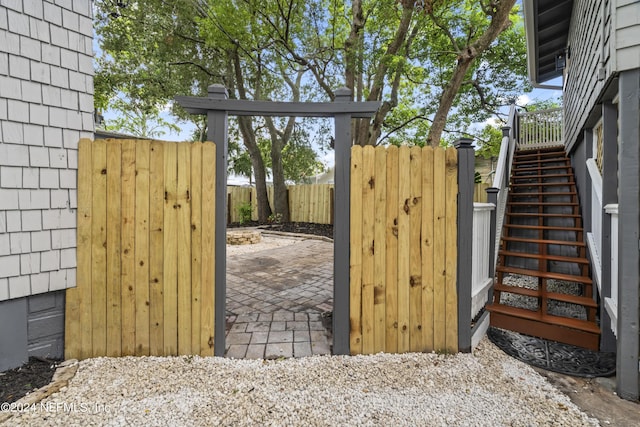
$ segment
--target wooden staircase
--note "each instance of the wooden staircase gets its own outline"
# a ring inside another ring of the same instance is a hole
[[[491,313],[491,326],[596,350],[599,346],[600,330],[596,321],[597,304],[594,300],[592,284],[583,236],[582,222],[573,172],[569,159],[562,148],[516,151],[514,158],[504,224],[496,271],[497,278],[493,302],[486,307]]]

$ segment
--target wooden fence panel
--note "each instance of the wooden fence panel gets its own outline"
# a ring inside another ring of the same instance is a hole
[[[333,224],[333,211],[332,184],[301,184],[288,186],[288,198],[290,218],[291,222],[308,222],[322,224]],[[232,224],[240,221],[239,207],[244,203],[250,203],[252,208],[252,221],[258,221],[256,187],[241,187],[229,186],[227,189],[229,201],[228,206],[228,218]],[[267,196],[272,210],[273,210],[274,186],[267,186]]]
[[[486,191],[490,186],[489,184],[485,183],[476,183],[474,186],[474,200],[472,200],[476,203],[487,203],[487,195]]]
[[[391,352],[424,351],[457,351],[457,305],[456,282],[457,252],[457,152],[453,149],[406,147],[385,148],[353,147],[351,169],[350,344],[352,354],[366,354],[380,351]]]
[[[199,354],[212,356],[214,324],[215,231],[213,213],[215,190],[215,168],[202,166],[215,164],[215,146],[210,143],[172,143],[126,140],[82,140],[79,145],[78,166],[78,287],[67,290],[65,358],[81,358],[103,356]]]

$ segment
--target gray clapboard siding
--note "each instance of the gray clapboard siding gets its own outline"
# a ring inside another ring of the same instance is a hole
[[[617,65],[617,71],[622,71],[636,68],[640,68],[640,3],[636,0],[622,0],[617,2],[616,9],[615,25],[616,27],[615,42]]]
[[[571,28],[569,32],[568,42],[570,49],[569,65],[567,71],[566,82],[564,94],[565,114],[565,135],[569,150],[580,137],[580,133],[596,103],[607,79],[598,79],[599,70],[603,65],[606,71],[609,63],[603,54],[603,44],[606,37],[602,37],[602,20],[604,0],[589,1],[579,0],[574,3]],[[610,74],[610,70],[608,70],[606,78]]]

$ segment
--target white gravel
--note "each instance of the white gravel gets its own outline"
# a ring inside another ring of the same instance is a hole
[[[529,366],[508,357],[485,338],[472,354],[443,355],[414,353],[401,355],[380,354],[371,356],[324,356],[270,361],[191,357],[149,357],[99,358],[82,361],[76,375],[66,388],[44,400],[39,408],[16,414],[8,423],[17,426],[35,425],[72,426],[104,425],[117,426],[131,425],[184,426],[218,425],[231,426],[352,426],[449,426],[564,426],[599,425],[597,421],[588,417]]]

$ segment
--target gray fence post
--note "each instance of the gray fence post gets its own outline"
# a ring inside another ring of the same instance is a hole
[[[226,298],[226,235],[227,213],[227,198],[226,194],[228,145],[227,138],[228,115],[226,111],[207,111],[208,127],[207,139],[216,144],[216,161],[215,234],[215,319],[214,342],[214,355],[223,357],[225,353]],[[221,85],[215,84],[208,87],[209,98],[218,99],[228,99],[227,89]]]
[[[458,349],[462,352],[471,352],[471,315],[472,281],[472,254],[473,220],[474,177],[475,161],[474,150],[472,146],[473,139],[462,138],[453,143],[458,152],[458,202],[457,215],[458,219],[457,248],[458,255],[457,264],[458,325]]]
[[[350,288],[349,273],[350,251],[350,167],[352,138],[351,133],[351,114],[335,114],[335,172],[334,233],[334,297],[333,320],[333,354],[350,354],[349,332],[350,328],[349,310],[350,306]],[[348,102],[351,98],[351,91],[347,88],[340,88],[335,91],[335,102]]]

